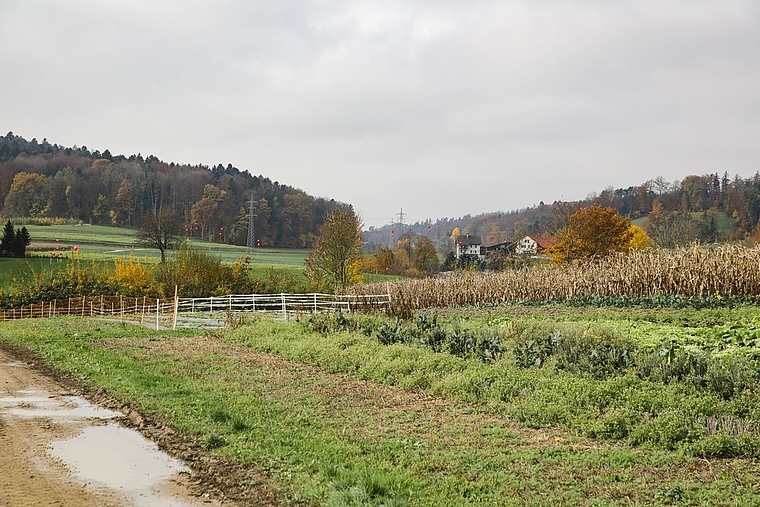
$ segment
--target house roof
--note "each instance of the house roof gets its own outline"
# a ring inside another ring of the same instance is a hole
[[[506,241],[508,242],[503,242],[485,246],[486,251],[490,252],[493,251],[501,251],[514,250],[517,243],[516,241]]]
[[[474,245],[481,245],[482,242],[479,236],[469,235],[458,235],[455,240],[457,244],[463,247]]]
[[[557,243],[556,239],[551,237],[531,237],[537,244],[541,248],[545,249],[551,247]]]

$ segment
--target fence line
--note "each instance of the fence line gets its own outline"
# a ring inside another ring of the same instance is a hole
[[[103,296],[62,299],[37,303],[14,309],[0,310],[0,320],[11,320],[27,318],[48,318],[56,316],[118,317],[123,320],[138,321],[143,324],[155,322],[157,328],[168,318],[172,318],[171,327],[177,327],[178,314],[207,314],[208,318],[222,323],[225,319],[213,318],[214,314],[227,316],[241,312],[264,312],[280,314],[286,319],[295,314],[304,314],[331,311],[362,312],[385,310],[390,307],[390,295],[335,295],[314,293],[306,294],[282,294],[248,294],[198,298],[172,298],[156,299],[144,297]],[[185,320],[198,321],[196,316]]]

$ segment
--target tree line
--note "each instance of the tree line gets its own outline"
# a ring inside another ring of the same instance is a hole
[[[0,208],[5,217],[40,219],[41,224],[57,219],[75,220],[93,224],[138,228],[148,216],[155,216],[162,210],[174,213],[181,225],[180,234],[217,242],[245,245],[247,240],[249,201],[254,201],[254,228],[256,245],[266,247],[309,248],[313,245],[328,215],[335,209],[344,209],[346,205],[334,200],[311,196],[300,189],[279,183],[261,175],[255,176],[229,164],[212,166],[167,163],[152,155],[112,155],[109,150],[93,152],[84,146],[63,147],[46,141],[27,140],[10,132],[0,138]]]
[[[434,243],[437,251],[446,254],[454,249],[452,232],[479,236],[486,245],[515,241],[527,235],[554,236],[566,227],[569,217],[580,209],[596,205],[613,209],[622,216],[634,220],[646,217],[646,230],[654,243],[664,247],[674,247],[694,242],[718,242],[749,239],[754,242],[760,241],[760,173],[745,178],[738,175],[731,177],[725,172],[702,175],[689,175],[679,181],[669,182],[660,177],[626,188],[608,188],[579,201],[546,203],[518,210],[425,221],[405,226],[415,233],[424,235]],[[391,242],[391,229],[398,229],[398,225],[387,225],[364,232],[369,245],[378,248]]]

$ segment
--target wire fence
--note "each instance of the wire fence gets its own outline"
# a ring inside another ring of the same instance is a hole
[[[335,311],[354,312],[371,312],[384,311],[390,308],[390,295],[336,295],[315,293],[305,294],[282,294],[247,294],[200,298],[134,298],[115,296],[80,297],[41,302],[14,309],[0,310],[0,320],[10,320],[32,318],[47,318],[59,316],[104,317],[159,327],[219,327],[234,320],[235,315],[255,312],[274,313],[288,319],[295,315]]]

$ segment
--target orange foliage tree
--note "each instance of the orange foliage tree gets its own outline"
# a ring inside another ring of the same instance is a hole
[[[612,208],[595,205],[587,208],[582,208],[569,217],[567,227],[558,232],[558,242],[547,250],[555,263],[562,263],[578,259],[598,258],[614,252],[625,252],[630,249],[632,237],[631,224],[628,218],[623,217]]]

